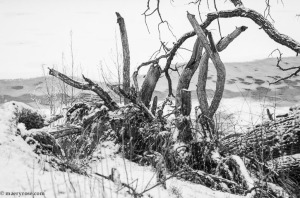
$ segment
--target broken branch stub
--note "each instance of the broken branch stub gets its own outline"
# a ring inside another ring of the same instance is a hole
[[[140,92],[141,100],[145,105],[148,108],[150,104],[151,99],[155,88],[161,74],[161,70],[160,66],[156,64],[155,66],[153,63],[149,69],[146,76],[141,88]]]
[[[186,89],[182,89],[181,92],[181,97],[182,95],[181,100],[182,100],[181,103],[181,107],[180,111],[183,116],[189,116],[191,112],[192,106],[191,93],[192,92]]]
[[[117,12],[116,11],[117,19],[117,23],[119,24],[121,37],[123,53],[123,90],[128,93],[129,93],[130,89],[130,54],[128,38],[126,28],[125,22],[123,17]],[[128,104],[129,102],[129,101],[126,97],[125,99],[125,104]]]

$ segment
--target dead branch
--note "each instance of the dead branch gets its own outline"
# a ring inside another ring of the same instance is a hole
[[[295,70],[294,72],[289,75],[278,79],[273,82],[269,83],[270,84],[275,84],[279,82],[290,78],[296,76],[298,76],[298,74],[300,71],[300,66],[284,68],[279,64],[282,62],[282,54],[280,50],[279,49],[275,49],[270,55],[270,56],[275,52],[277,51],[279,54],[278,58],[277,56],[277,59],[276,68],[277,66],[280,70],[284,71]]]
[[[199,38],[201,43],[206,50],[206,51],[209,55],[217,71],[217,82],[215,94],[212,102],[209,109],[209,117],[212,118],[218,107],[223,94],[225,82],[226,73],[224,64],[223,64],[217,51],[213,52],[210,46],[204,32],[201,27],[196,20],[194,15],[187,13],[187,16],[190,22],[197,34],[198,38]]]
[[[153,99],[152,105],[151,108],[151,113],[155,116],[157,108],[158,98],[156,95]]]
[[[71,135],[77,134],[81,134],[83,130],[82,127],[74,125],[70,125],[72,126],[59,126],[53,127],[49,129],[47,129],[48,134],[49,133],[56,139]]]
[[[175,104],[176,109],[178,109],[181,105],[181,90],[184,89],[188,89],[190,84],[190,82],[194,74],[198,67],[199,63],[201,59],[203,47],[204,46],[200,45],[200,40],[197,38],[194,45],[191,57],[181,74],[179,78],[179,80],[176,91]]]
[[[207,114],[208,116],[208,112],[210,108],[208,104],[206,90],[206,86],[208,67],[208,62],[209,56],[207,52],[205,52],[201,59],[199,69],[199,73],[197,87],[197,94],[200,106],[201,112]],[[224,38],[219,41],[216,46],[216,50],[219,52],[223,51],[229,44],[243,32],[248,28],[246,26],[242,26],[237,28],[231,33]],[[213,112],[212,108],[210,111]]]
[[[230,0],[234,5],[236,7],[244,7],[244,6],[241,0]]]
[[[276,42],[281,44],[289,48],[294,51],[298,54],[300,51],[300,43],[288,36],[279,32],[278,31],[273,25],[272,23],[267,20],[264,16],[254,10],[246,8],[240,7],[239,8],[232,10],[223,11],[208,13],[206,21],[202,24],[202,28],[204,25],[204,27],[211,23],[214,20],[218,18],[226,18],[239,17],[248,18],[250,19],[263,29],[270,38]]]
[[[141,100],[145,105],[147,107],[149,107],[152,96],[153,93],[157,83],[161,74],[161,69],[159,65],[157,64],[155,65],[151,65],[151,66],[148,71],[144,81],[141,88],[140,92]]]
[[[121,184],[122,186],[127,188],[132,191],[133,195],[133,197],[137,198],[142,196],[140,195],[138,195],[140,194],[136,192],[135,189],[128,184],[121,182]],[[106,176],[96,172],[94,174],[101,177],[111,181],[114,182],[113,176],[112,175]]]
[[[63,118],[63,115],[59,114],[59,115],[52,116],[46,120],[44,122],[44,126],[48,126],[52,123],[60,119],[61,118]]]
[[[273,116],[268,108],[266,109],[269,120],[273,121],[274,120]]]
[[[111,110],[115,110],[119,108],[119,107],[115,101],[111,98],[107,92],[102,89],[99,85],[95,83],[91,80],[83,76],[83,79],[88,83],[83,83],[73,80],[67,76],[53,69],[49,68],[49,75],[51,75],[61,80],[67,84],[78,89],[85,90],[89,90],[95,92],[104,102],[107,107]]]
[[[130,55],[128,38],[125,23],[124,19],[117,11],[116,13],[117,17],[117,21],[119,25],[120,29],[121,39],[122,43],[123,55],[123,88],[125,92],[129,92],[130,86]],[[129,103],[128,99],[125,99],[124,103],[127,104]]]

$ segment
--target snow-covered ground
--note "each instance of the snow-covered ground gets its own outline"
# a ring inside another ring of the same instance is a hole
[[[116,168],[120,174],[121,182],[129,184],[136,189],[137,192],[141,192],[151,187],[156,184],[155,171],[150,167],[143,167],[124,159],[119,155],[115,155],[116,147],[111,143],[107,143],[99,146],[98,150],[94,155],[91,167],[88,171],[89,176],[85,176],[68,172],[62,172],[54,169],[44,160],[48,157],[36,155],[32,149],[20,136],[16,136],[18,126],[23,133],[25,127],[16,123],[17,113],[24,107],[22,104],[10,102],[0,106],[0,197],[23,197],[22,193],[43,193],[43,195],[37,195],[34,197],[75,197],[120,197],[131,197],[128,193],[126,188],[118,189],[113,182],[93,174],[96,172],[106,176],[110,175],[112,168]],[[146,197],[188,197],[221,198],[225,197],[229,198],[240,197],[235,195],[212,190],[203,186],[187,182],[172,178],[166,182],[167,186],[167,190],[159,186],[152,189],[145,193]],[[13,193],[15,196],[9,195]]]
[[[283,114],[288,112],[290,107],[288,106],[278,106],[278,104],[263,99],[261,100],[255,100],[251,98],[247,97],[237,97],[233,98],[222,98],[221,102],[217,112],[215,118],[221,127],[228,132],[244,132],[248,131],[248,129],[269,119],[267,115],[267,110],[268,108],[273,116]],[[200,104],[197,99],[192,100],[192,105],[191,118],[195,120],[195,112],[194,108]],[[171,113],[174,108],[174,105],[166,105],[164,111],[164,115]],[[169,119],[173,119],[175,117],[170,115]],[[163,100],[158,103],[162,104]],[[198,115],[201,113],[199,109]]]

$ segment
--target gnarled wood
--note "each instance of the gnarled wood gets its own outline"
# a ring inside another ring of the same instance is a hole
[[[300,51],[300,43],[297,41],[286,35],[281,33],[274,27],[272,23],[267,20],[264,16],[254,10],[242,7],[232,10],[228,10],[209,13],[206,20],[203,24],[205,27],[204,23],[209,23],[209,24],[214,20],[218,18],[229,18],[238,17],[249,18],[265,31],[268,36],[273,40],[276,42],[281,44],[289,48],[294,51],[298,54]]]
[[[219,105],[221,99],[223,94],[225,81],[226,74],[225,67],[222,61],[221,60],[217,50],[212,51],[210,44],[209,44],[204,32],[201,27],[196,20],[194,15],[192,15],[188,13],[187,16],[198,37],[199,38],[201,43],[210,57],[217,71],[217,82],[215,94],[209,110],[208,118],[212,118]],[[214,134],[215,132],[214,128],[212,128],[210,133]],[[213,42],[212,45],[214,45]]]
[[[212,115],[213,113],[213,107],[209,107],[207,99],[206,89],[206,85],[208,68],[208,62],[209,56],[207,52],[205,52],[202,57],[200,62],[198,79],[197,88],[197,95],[200,106],[201,111],[206,115]],[[224,38],[219,41],[216,46],[217,51],[221,52],[222,51],[236,38],[243,32],[248,28],[246,26],[242,26],[237,28],[231,33]],[[215,99],[214,103],[218,102]]]

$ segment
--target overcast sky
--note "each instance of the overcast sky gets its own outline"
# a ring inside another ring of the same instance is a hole
[[[133,71],[140,62],[147,61],[154,51],[158,49],[160,45],[157,27],[158,21],[157,16],[148,17],[149,35],[142,14],[146,8],[147,0],[0,0],[0,62],[1,66],[0,79],[21,78],[29,78],[43,75],[42,65],[50,67],[54,66],[61,70],[64,63],[69,73],[71,64],[70,57],[70,32],[72,31],[74,58],[76,74],[82,73],[94,79],[99,79],[99,64],[113,68],[113,58],[115,60],[118,45],[120,53],[120,37],[115,12],[119,12],[125,19],[128,33],[131,56],[131,67]],[[274,49],[278,48],[287,56],[295,56],[294,52],[274,42],[256,25],[248,19],[234,18],[236,19],[221,19],[221,31],[224,36],[233,31],[236,26],[246,25],[250,28],[244,33],[221,54],[223,62],[238,62],[266,58]],[[279,31],[292,37],[300,42],[300,18],[295,15],[300,13],[300,0],[285,0],[283,5],[279,0],[272,0],[271,14],[275,21],[274,25]],[[187,4],[187,0],[175,0],[172,5],[169,0],[162,0],[161,9],[162,17],[170,23],[173,32],[177,38],[192,29],[186,17],[186,11],[197,14],[196,6]],[[265,7],[264,0],[244,0],[245,6],[263,13]],[[171,43],[176,40],[166,28],[162,26],[162,40]],[[228,1],[216,0],[219,9],[233,9],[233,5]],[[216,42],[220,38],[215,21],[208,29],[212,31]],[[190,53],[183,50],[175,61],[186,62]],[[208,11],[205,0],[201,7],[202,19]],[[195,37],[185,44],[185,48],[191,48]],[[209,11],[215,11],[212,3]]]

